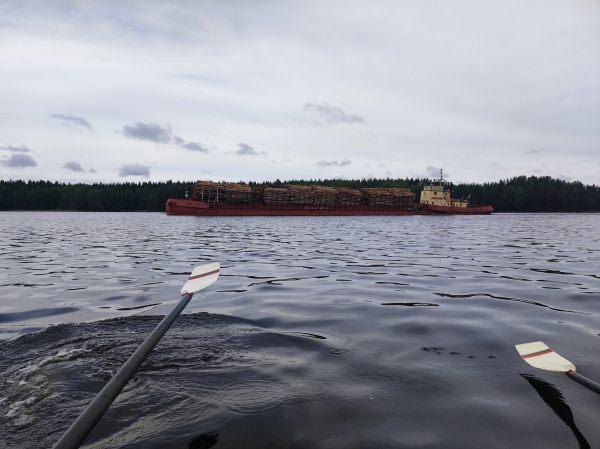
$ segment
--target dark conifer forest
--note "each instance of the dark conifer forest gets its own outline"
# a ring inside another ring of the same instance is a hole
[[[84,211],[164,211],[167,198],[183,198],[186,190],[191,193],[193,182],[158,182],[98,184],[69,184],[46,181],[0,181],[0,210],[61,210]],[[454,197],[470,197],[471,204],[492,205],[496,212],[600,212],[600,187],[595,185],[585,185],[580,182],[569,182],[549,177],[521,176],[510,179],[481,184],[457,184],[453,186]],[[325,180],[301,180],[277,181],[265,184],[276,186],[284,184],[311,184],[357,188],[378,187],[409,187],[416,195],[418,201],[422,180],[413,178],[397,179],[379,179],[343,180],[339,179]],[[258,187],[264,183],[249,182],[251,187]]]

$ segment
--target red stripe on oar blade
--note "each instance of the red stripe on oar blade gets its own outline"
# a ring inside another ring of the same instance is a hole
[[[525,355],[522,356],[523,359],[528,358],[535,357],[551,353],[553,352],[552,350],[548,348],[548,349]]]
[[[219,273],[219,270],[217,270],[207,273],[191,277],[187,280],[193,280],[204,277],[215,274]]]

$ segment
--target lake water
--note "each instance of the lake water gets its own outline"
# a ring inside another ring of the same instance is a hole
[[[500,214],[478,217],[175,217],[151,213],[98,213],[4,212],[0,214],[0,447],[50,447],[180,297],[179,291],[194,266],[213,261],[222,263],[218,283],[196,296],[88,438],[84,447],[105,448],[499,448],[600,447],[600,397],[561,374],[535,370],[520,358],[513,345],[540,340],[576,364],[579,372],[600,382],[600,214]],[[559,402],[563,414],[552,409]]]

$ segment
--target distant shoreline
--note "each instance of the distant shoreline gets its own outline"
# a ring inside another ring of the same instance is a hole
[[[0,181],[0,211],[25,210],[121,212],[147,211],[164,212],[168,198],[184,198],[186,191],[191,195],[194,183],[181,181],[98,184],[69,184],[47,181]],[[495,213],[511,212],[518,213],[567,213],[600,212],[600,186],[583,184],[577,181],[566,181],[550,177],[521,176],[489,183],[464,183],[450,185],[454,198],[470,198],[470,204],[492,205]],[[415,178],[379,179],[372,178],[348,180],[339,179],[274,181],[265,183],[247,182],[248,186],[255,188],[265,186],[281,187],[285,184],[304,185],[315,185],[329,187],[347,187],[355,189],[372,188],[406,188],[412,190],[418,201],[424,179]]]

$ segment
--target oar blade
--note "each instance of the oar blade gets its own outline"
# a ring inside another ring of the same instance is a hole
[[[569,361],[556,353],[541,341],[521,344],[515,346],[517,350],[523,359],[532,366],[545,370],[565,373],[569,371],[576,371],[576,367]]]
[[[213,284],[217,281],[219,275],[220,267],[220,263],[211,263],[194,268],[187,282],[186,282],[181,290],[181,294],[183,295],[187,293],[192,294],[205,288]]]

